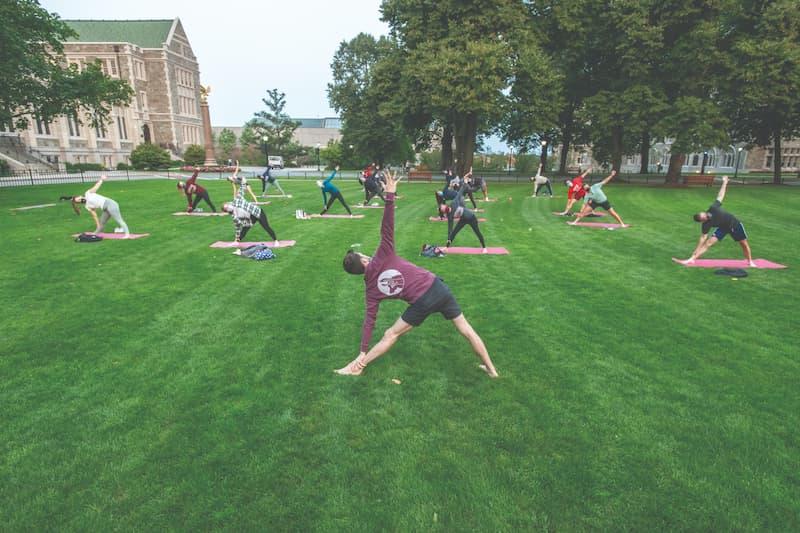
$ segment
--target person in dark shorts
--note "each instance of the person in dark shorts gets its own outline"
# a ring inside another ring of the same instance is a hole
[[[587,216],[595,209],[601,207],[614,217],[622,227],[628,227],[623,221],[619,214],[615,211],[602,189],[605,185],[613,179],[616,174],[616,170],[612,170],[610,175],[599,183],[593,185],[583,184],[583,188],[585,193],[586,202],[574,220],[568,223],[573,225],[578,223],[582,218]]]
[[[749,266],[753,268],[757,266],[754,262],[743,224],[732,214],[722,209],[721,205],[725,196],[729,179],[727,175],[722,177],[722,185],[714,203],[709,207],[708,211],[698,213],[693,216],[694,220],[702,224],[700,240],[689,258],[679,262],[683,264],[691,264],[700,257],[712,246],[723,239],[726,235],[730,234],[734,241],[739,242]],[[708,234],[711,228],[718,228],[709,238]]]
[[[183,192],[187,198],[188,204],[187,212],[192,213],[196,208],[202,198],[211,208],[213,212],[216,212],[215,207],[211,201],[209,196],[207,190],[196,183],[197,177],[200,172],[196,169],[192,176],[184,183],[180,181],[177,184],[178,190]]]
[[[482,362],[480,368],[493,378],[498,376],[484,343],[465,318],[453,294],[444,282],[432,273],[407,261],[396,255],[394,247],[394,202],[398,179],[395,173],[386,172],[386,208],[383,214],[380,245],[372,257],[349,250],[343,259],[343,268],[347,273],[364,276],[366,295],[366,304],[359,355],[346,366],[335,371],[341,375],[360,375],[368,364],[388,351],[400,337],[415,327],[421,325],[429,315],[440,312],[447,320],[451,320],[456,328],[470,343],[474,351]],[[402,299],[411,305],[384,334],[380,341],[369,349],[372,334],[380,303],[383,299]]]

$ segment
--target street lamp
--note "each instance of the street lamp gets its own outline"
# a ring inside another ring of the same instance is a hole
[[[268,144],[267,146],[268,137],[265,134],[262,138],[264,149],[266,161],[266,166],[269,167]]]
[[[734,179],[736,179],[738,175],[739,161],[740,155],[743,149],[742,147],[739,147],[736,154],[735,163],[735,170]]]
[[[320,170],[320,143],[317,143],[316,146],[317,169],[318,173]]]
[[[704,150],[703,154],[703,158],[702,161],[700,174],[703,175],[705,174],[705,169],[707,161],[708,152]]]

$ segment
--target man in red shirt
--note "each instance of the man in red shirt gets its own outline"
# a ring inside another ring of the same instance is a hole
[[[364,276],[366,295],[366,304],[359,355],[345,367],[335,371],[342,375],[360,375],[366,366],[389,350],[400,336],[410,331],[413,327],[421,325],[430,314],[439,313],[452,322],[461,334],[468,339],[474,351],[482,361],[481,368],[491,377],[498,376],[484,343],[466,319],[449,288],[434,274],[397,256],[394,249],[394,202],[398,179],[395,174],[386,172],[386,208],[383,214],[380,246],[372,257],[349,250],[345,256],[343,266],[347,273]],[[410,304],[403,314],[384,334],[380,341],[368,350],[380,302],[389,298],[403,300]]]
[[[572,214],[570,210],[575,203],[577,201],[583,198],[586,193],[583,188],[583,180],[591,170],[591,166],[585,171],[575,178],[571,180],[566,180],[565,184],[568,186],[568,202],[563,212],[559,213],[559,215],[568,216]]]
[[[188,206],[187,211],[191,213],[196,209],[198,203],[202,199],[210,206],[213,212],[217,212],[210,198],[206,189],[196,184],[196,182],[199,171],[196,170],[190,179],[188,179],[185,184],[179,181],[177,184],[177,188],[185,193],[188,201]]]

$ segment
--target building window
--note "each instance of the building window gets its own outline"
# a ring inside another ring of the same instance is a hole
[[[772,166],[772,162],[773,158],[772,155],[767,155],[766,158],[765,168],[771,168]]]
[[[105,125],[106,124],[101,122],[95,126],[95,130],[96,136],[99,139],[103,139],[107,138],[107,130]]]
[[[141,80],[146,81],[146,74],[145,65],[143,61],[138,60],[134,60],[134,74],[136,78]]]
[[[117,123],[119,134],[120,139],[124,140],[128,140],[126,125],[125,118],[121,116],[117,116]]]
[[[79,124],[77,118],[78,117],[74,114],[67,115],[67,119],[69,130],[69,135],[72,137],[80,137],[81,135]]]
[[[117,63],[115,58],[107,58],[101,60],[101,68],[103,73],[107,76],[114,77],[118,77]]]
[[[37,134],[42,135],[51,135],[50,125],[48,121],[44,120],[42,117],[37,115],[35,118]]]
[[[699,154],[694,154],[693,153],[691,166],[698,166],[699,164]]]

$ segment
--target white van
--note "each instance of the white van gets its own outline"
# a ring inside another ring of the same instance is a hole
[[[268,162],[270,167],[279,169],[283,169],[284,168],[284,164],[283,157],[281,156],[274,156],[270,155],[268,158]]]

